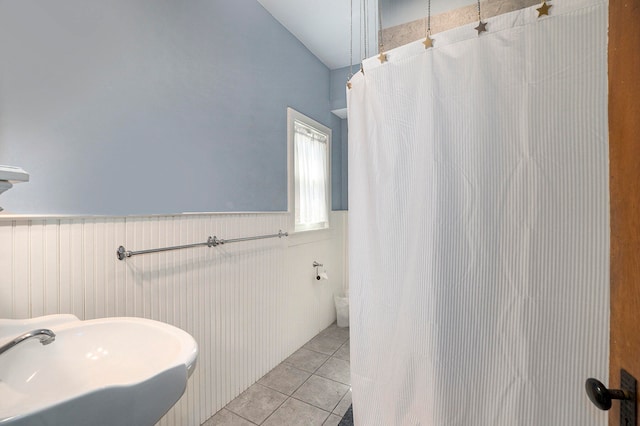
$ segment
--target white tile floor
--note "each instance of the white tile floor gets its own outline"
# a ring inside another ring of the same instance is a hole
[[[335,323],[315,337],[204,423],[202,426],[252,426],[256,425],[275,426],[337,426],[351,403],[349,343],[349,328],[337,328]]]

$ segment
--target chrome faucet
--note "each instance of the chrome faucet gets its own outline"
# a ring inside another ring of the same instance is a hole
[[[14,347],[22,342],[32,338],[39,338],[41,345],[47,345],[51,343],[55,340],[55,335],[52,330],[46,329],[36,329],[23,334],[17,337],[11,341],[0,347],[0,355]]]

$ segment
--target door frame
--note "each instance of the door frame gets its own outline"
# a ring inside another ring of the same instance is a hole
[[[610,338],[609,388],[618,388],[620,384],[620,369],[624,368],[636,378],[640,378],[640,281],[640,0],[609,0],[609,40],[608,57],[609,103],[610,219]],[[619,425],[619,404],[614,404],[609,414],[609,426]]]

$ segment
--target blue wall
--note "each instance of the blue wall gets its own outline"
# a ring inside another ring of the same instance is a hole
[[[332,70],[330,74],[330,107],[332,111],[337,110],[346,110],[347,106],[346,93],[347,92],[346,85],[352,72],[355,74],[360,71],[360,64],[353,64],[355,65]],[[340,187],[333,191],[334,201],[334,206],[339,205],[339,209],[348,210],[348,131],[347,120],[343,119],[341,122],[341,149],[342,151],[340,161],[341,168],[340,177]],[[337,193],[340,193],[341,198],[338,204],[335,197]],[[334,175],[338,172],[334,170]]]
[[[346,181],[343,177],[343,121],[330,113],[330,71],[254,0],[192,0],[180,3],[174,0],[114,0],[94,2],[83,0],[20,0],[0,3],[0,164],[18,165],[31,173],[31,182],[18,185],[0,197],[0,206],[13,213],[128,214],[174,213],[189,211],[281,211],[287,209],[287,176],[286,109],[288,105],[333,129],[332,181],[334,209],[346,208]]]
[[[349,66],[337,69],[331,71],[330,78],[330,104],[331,110],[346,109],[346,84],[352,69],[354,74],[360,70],[360,64],[357,64],[352,67]]]

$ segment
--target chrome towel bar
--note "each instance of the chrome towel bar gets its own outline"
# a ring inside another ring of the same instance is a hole
[[[231,239],[220,239],[215,236],[213,237],[209,236],[206,242],[160,248],[135,251],[128,251],[122,246],[119,247],[117,251],[117,257],[120,261],[126,258],[141,254],[154,253],[158,252],[190,248],[201,246],[213,247],[229,243],[279,237],[277,238],[288,237],[288,232],[284,232],[280,229],[277,234],[264,235]]]

